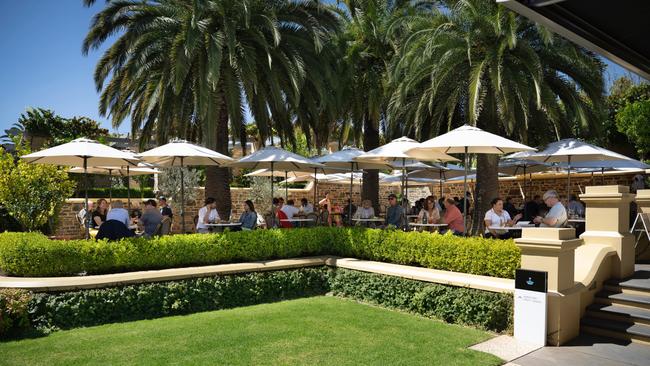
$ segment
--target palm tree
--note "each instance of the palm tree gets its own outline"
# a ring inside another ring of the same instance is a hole
[[[282,139],[293,141],[291,109],[299,104],[301,87],[314,75],[323,75],[322,68],[329,65],[314,63],[331,34],[339,29],[339,20],[333,9],[316,1],[213,0],[200,1],[184,0],[160,0],[151,2],[133,1],[109,1],[105,9],[95,16],[83,46],[83,52],[98,48],[112,34],[121,33],[97,64],[95,74],[96,87],[101,93],[99,113],[112,116],[113,125],[119,125],[127,116],[131,117],[133,135],[139,135],[142,145],[153,136],[160,142],[174,136],[196,138],[212,149],[227,155],[229,131],[234,139],[244,137],[243,107],[248,104],[263,142],[274,127]],[[229,169],[209,167],[206,171],[206,195],[219,197],[219,212],[225,216],[230,210]],[[89,5],[93,0],[84,0]]]
[[[463,123],[469,123],[491,132],[515,138],[527,144],[543,143],[549,137],[558,139],[572,133],[572,128],[577,126],[597,132],[600,125],[598,106],[602,105],[604,89],[602,62],[594,55],[566,41],[491,1],[477,0],[447,1],[445,8],[433,9],[429,16],[414,16],[409,21],[412,33],[404,43],[400,59],[394,64],[391,79],[396,88],[389,107],[392,120],[403,123],[392,127],[402,133],[413,133],[417,138],[425,139]],[[479,222],[491,199],[498,195],[497,156],[478,155],[477,199],[474,222]],[[480,225],[475,225],[475,230],[480,230]]]

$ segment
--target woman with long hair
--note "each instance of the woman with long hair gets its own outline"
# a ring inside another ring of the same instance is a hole
[[[241,227],[242,230],[252,230],[256,228],[257,222],[257,214],[255,210],[253,202],[250,200],[246,200],[244,203],[244,209],[238,221],[242,224]]]

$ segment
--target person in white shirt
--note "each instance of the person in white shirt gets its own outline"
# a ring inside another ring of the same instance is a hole
[[[111,205],[111,209],[108,211],[106,219],[109,220],[115,220],[123,223],[127,227],[129,226],[130,222],[129,214],[127,210],[123,208],[123,201],[114,201]]]
[[[313,205],[309,203],[307,199],[306,198],[302,198],[301,200],[301,204],[300,209],[302,213],[306,215],[306,214],[313,213],[314,211]]]
[[[300,212],[300,209],[294,206],[294,200],[290,199],[287,202],[287,204],[282,206],[281,210],[285,213],[288,219],[292,219],[294,216]]]
[[[374,208],[372,206],[371,201],[366,199],[362,201],[362,206],[357,209],[353,216],[353,219],[370,219],[374,217],[375,216],[374,212]]]
[[[512,234],[509,230],[503,229],[490,229],[490,227],[509,227],[514,225],[522,216],[521,214],[517,214],[514,218],[511,218],[508,212],[503,209],[503,200],[500,198],[496,198],[491,201],[492,208],[486,212],[484,220],[485,224],[485,236],[489,237],[502,239],[511,238]]]
[[[196,228],[198,233],[209,233],[209,226],[206,224],[213,223],[217,223],[220,219],[218,213],[216,209],[216,201],[213,197],[209,197],[204,200],[205,204],[198,212],[198,219]]]
[[[569,213],[579,217],[584,217],[585,215],[585,208],[581,202],[577,200],[577,199],[576,195],[572,194],[568,197],[570,197],[568,205],[568,211]]]
[[[567,212],[565,208],[560,201],[557,192],[553,190],[548,190],[543,196],[543,201],[550,209],[545,217],[538,216],[534,218],[533,222],[537,224],[541,227],[554,227],[558,228],[563,227],[566,225],[568,217],[567,216]]]

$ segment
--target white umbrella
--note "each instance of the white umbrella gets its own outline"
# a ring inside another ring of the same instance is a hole
[[[413,161],[414,157],[409,155],[407,152],[421,145],[418,142],[407,137],[401,137],[368,152],[356,158],[357,161],[364,161],[368,162],[375,161],[385,161],[400,162],[402,170],[402,177],[406,179],[402,185],[401,193],[403,197],[408,195],[408,176],[406,175],[407,167],[407,160]],[[426,159],[417,159],[421,160],[442,162],[449,161],[457,161],[459,160],[440,151],[436,151],[429,154]]]
[[[521,158],[519,159],[503,159],[499,162],[498,167],[499,173],[503,173],[508,175],[515,176],[519,173],[523,174],[524,180],[524,188],[523,193],[524,202],[527,196],[527,182],[526,175],[529,174],[543,172],[551,170],[553,168],[546,164],[537,161]]]
[[[398,185],[402,183],[404,179],[400,173],[395,175],[389,175],[379,180],[380,185]],[[422,186],[435,184],[440,182],[440,180],[427,178],[419,178],[409,177],[409,184],[418,186]]]
[[[149,164],[144,163],[140,163],[134,168],[120,166],[114,167],[90,167],[86,170],[88,174],[92,174],[109,175],[109,179],[115,173],[121,176],[126,176],[127,178],[131,176],[157,174],[161,172],[157,169],[151,168]],[[84,168],[75,167],[68,170],[69,173],[79,174],[84,173]],[[109,201],[112,202],[112,182],[109,182]],[[127,182],[128,207],[130,207],[130,194],[129,183]]]
[[[413,178],[417,178],[432,179],[438,181],[440,184],[440,198],[444,197],[443,186],[443,182],[451,178],[465,175],[465,168],[452,164],[448,164],[445,166],[437,164],[432,164],[431,168],[424,169],[412,171],[408,176],[409,181]]]
[[[222,166],[235,160],[227,156],[201,146],[196,145],[183,140],[175,140],[163,145],[152,149],[139,154],[138,155],[142,160],[160,167],[181,167],[181,213],[180,211],[182,232],[185,232],[184,207],[184,184],[183,167],[188,166]]]
[[[566,163],[566,167],[568,171],[567,178],[567,197],[569,197],[571,192],[570,187],[570,172],[574,164],[581,162],[596,161],[627,160],[633,160],[633,159],[606,149],[575,139],[565,139],[551,143],[543,150],[529,155],[527,159],[545,162],[546,163]]]
[[[349,169],[350,173],[364,169],[379,169],[377,170],[391,169],[392,167],[388,164],[382,161],[369,161],[371,162],[358,161],[357,158],[364,155],[364,151],[354,147],[344,147],[344,148],[336,152],[312,159],[315,161],[322,164],[325,166],[333,168],[342,168]],[[354,178],[352,174],[350,174],[350,200],[352,196]],[[352,214],[352,206],[349,204],[349,223],[351,226]]]
[[[650,169],[650,165],[634,159],[630,159],[628,160],[615,160],[585,161],[572,163],[571,168],[576,170],[583,169],[594,169],[601,172],[602,181],[604,184],[604,172],[614,170],[641,170]],[[564,163],[561,163],[557,165],[568,170],[568,164]]]
[[[521,151],[532,151],[536,149],[482,130],[474,126],[464,125],[449,132],[424,142],[417,147],[408,151],[409,155],[420,160],[428,160],[428,156],[435,156],[441,152],[449,154],[456,153],[464,153],[465,169],[464,190],[467,191],[468,156],[470,153],[481,154],[503,154]],[[466,226],[467,200],[463,198],[463,208],[464,226]]]
[[[291,171],[304,171],[308,172],[314,169],[323,168],[324,166],[309,159],[277,147],[270,146],[259,150],[234,162],[230,163],[229,166],[233,167],[253,169],[270,169],[272,177],[276,170],[284,171],[286,176]],[[273,179],[271,179],[271,194],[273,197],[273,188],[274,184]]]
[[[29,163],[36,163],[69,166],[82,167],[84,171],[85,193],[86,223],[86,238],[89,238],[89,227],[91,215],[88,209],[88,193],[87,170],[89,166],[109,166],[120,165],[133,166],[137,165],[139,159],[130,153],[118,150],[93,140],[84,138],[80,138],[67,143],[43,150],[20,157]]]

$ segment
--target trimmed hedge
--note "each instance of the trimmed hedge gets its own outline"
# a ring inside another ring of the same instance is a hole
[[[328,287],[327,270],[323,267],[283,271],[263,272],[200,278],[166,282],[141,284],[118,287],[47,294],[34,294],[29,304],[29,310],[32,326],[41,331],[47,331],[117,322],[129,321],[223,309],[326,294]]]
[[[21,335],[21,331],[31,334],[48,333],[54,330],[201,312],[251,305],[325,294],[330,290],[336,295],[440,319],[450,323],[466,324],[487,330],[500,331],[511,329],[513,300],[511,295],[429,283],[390,276],[343,269],[330,269],[323,267],[229,275],[191,279],[54,293],[31,293],[21,290],[0,290],[0,338]]]
[[[513,329],[513,298],[511,294],[489,292],[473,289],[442,285],[390,276],[344,269],[336,269],[330,276],[330,288],[335,295],[342,296],[391,308],[415,313],[429,317],[437,318],[449,323],[464,324],[499,332]]]
[[[258,230],[246,232],[225,232],[221,234],[194,234],[166,236],[152,239],[136,238],[114,242],[79,240],[51,240],[39,233],[0,233],[0,270],[13,276],[60,276],[84,273],[95,274],[140,270],[216,264],[328,254],[460,272],[507,278],[514,278],[515,269],[520,266],[520,252],[511,239],[505,241],[475,237],[467,238],[423,232],[406,232],[391,230],[316,227],[290,230]]]

